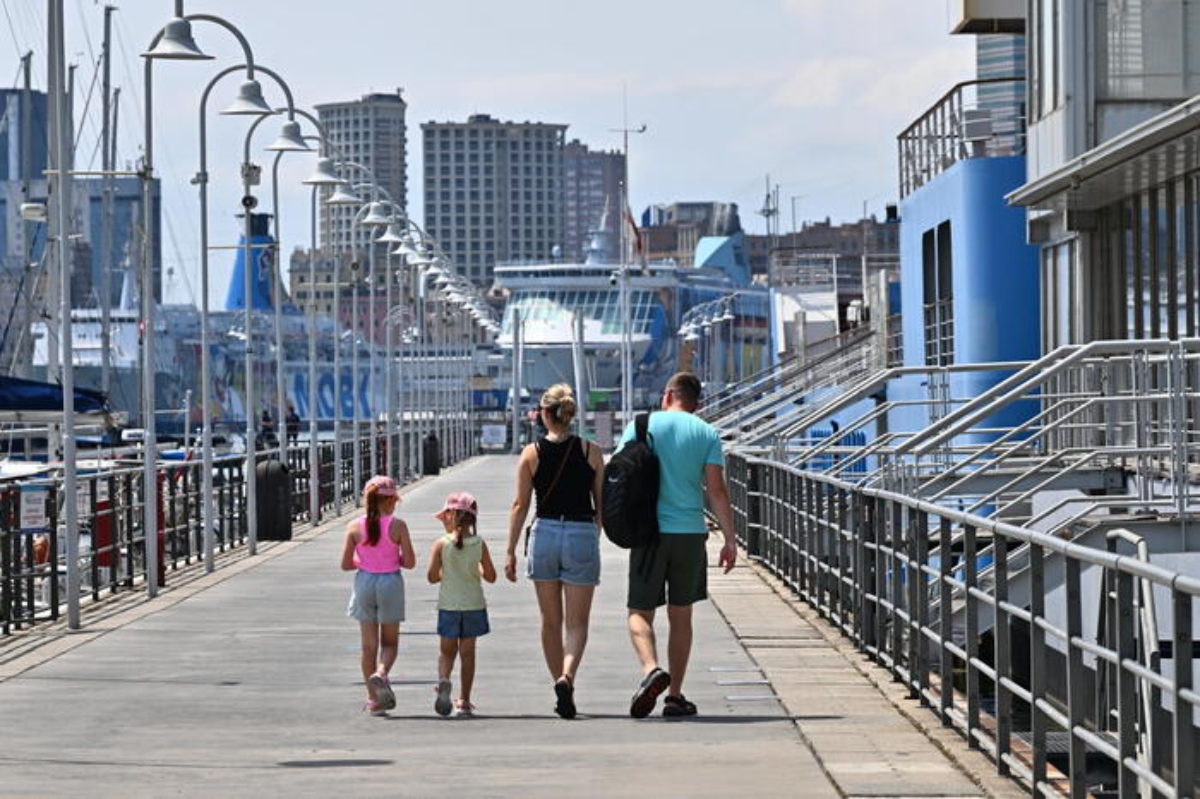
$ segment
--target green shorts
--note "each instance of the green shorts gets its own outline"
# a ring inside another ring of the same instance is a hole
[[[677,606],[688,606],[707,598],[707,533],[690,534],[661,533],[653,545],[632,550],[630,558],[627,607],[634,610],[651,610],[666,604]]]

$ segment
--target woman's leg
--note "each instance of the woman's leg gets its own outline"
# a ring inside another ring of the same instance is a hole
[[[545,660],[552,680],[557,680],[564,670],[563,631],[563,584],[559,580],[535,581],[535,589],[541,615],[541,641]]]
[[[574,678],[588,641],[590,611],[596,586],[564,584],[565,606],[565,652],[562,662],[562,672],[573,684]]]
[[[439,680],[448,680],[452,673],[455,659],[459,652],[460,639],[455,638],[441,637],[438,664],[438,674]]]
[[[469,706],[475,673],[476,659],[476,637],[460,639],[458,648],[460,664],[460,698],[462,702]]]
[[[368,696],[371,701],[375,701],[374,691],[368,680],[375,673],[379,648],[379,625],[373,622],[360,622],[361,642],[360,662],[364,683],[367,687]]]
[[[381,676],[387,677],[398,655],[398,645],[399,623],[386,623],[379,625],[380,635],[377,671]]]

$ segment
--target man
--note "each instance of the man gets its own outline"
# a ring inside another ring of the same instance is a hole
[[[293,405],[289,403],[287,407],[287,412],[285,418],[285,429],[289,445],[295,445],[298,441],[299,434],[301,426],[301,420],[296,411]]]
[[[643,678],[631,701],[630,715],[644,719],[654,708],[658,696],[666,690],[662,715],[669,718],[696,715],[696,705],[685,698],[682,689],[692,646],[692,604],[707,598],[707,530],[704,512],[705,494],[725,537],[718,562],[727,574],[737,561],[732,509],[724,476],[724,463],[719,436],[713,427],[694,415],[700,403],[701,385],[697,376],[683,371],[669,379],[661,401],[662,412],[650,415],[648,428],[653,449],[660,461],[660,488],[657,511],[660,532],[656,544],[631,551],[628,590],[628,623],[633,647],[642,665]],[[655,609],[666,604],[669,628],[666,671],[659,667],[654,626]],[[622,445],[636,436],[632,421],[623,432]]]

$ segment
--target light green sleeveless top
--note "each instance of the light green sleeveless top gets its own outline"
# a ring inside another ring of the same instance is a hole
[[[442,575],[440,584],[438,606],[440,610],[463,611],[485,609],[486,604],[482,588],[479,567],[482,555],[482,540],[478,535],[464,537],[462,549],[456,548],[454,535],[447,534],[443,537],[444,543],[441,553]]]

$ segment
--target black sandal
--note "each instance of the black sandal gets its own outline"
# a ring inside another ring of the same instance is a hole
[[[564,719],[574,719],[577,712],[573,697],[573,683],[565,674],[555,682],[554,687],[556,698],[556,704],[554,709],[557,715]]]
[[[669,674],[660,668],[656,667],[644,676],[631,701],[630,710],[630,715],[635,718],[645,718],[653,710],[657,697],[669,688],[671,681]]]
[[[664,704],[662,712],[663,717],[683,717],[697,715],[697,709],[696,705],[688,700],[682,694],[677,696],[668,695],[664,699]]]

